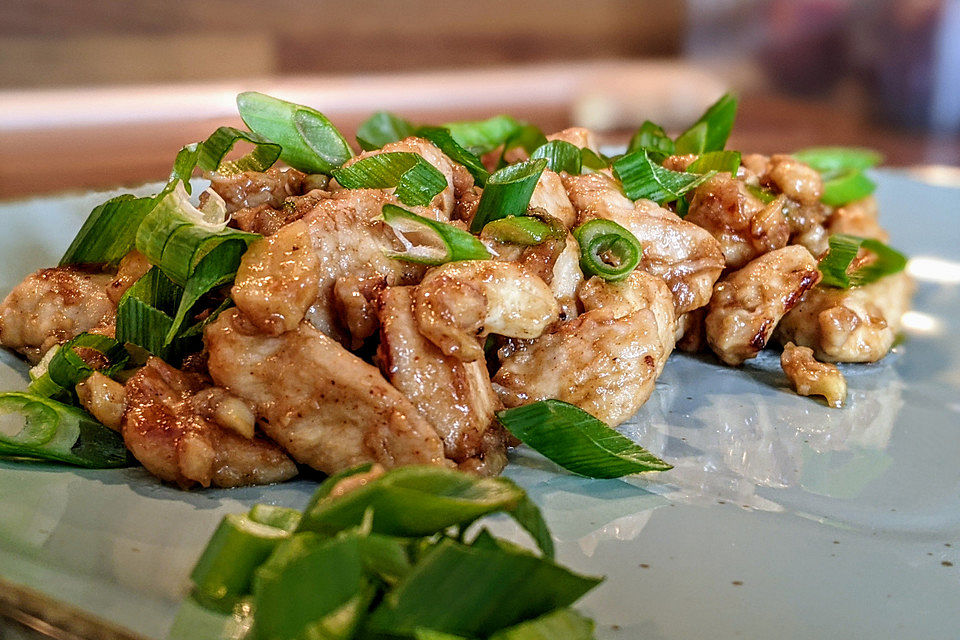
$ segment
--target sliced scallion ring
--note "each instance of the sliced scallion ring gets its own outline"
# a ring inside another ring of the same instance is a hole
[[[881,154],[871,149],[848,147],[837,147],[815,147],[803,149],[792,154],[796,159],[823,173],[838,172],[850,170],[863,170],[871,168],[879,164],[883,158]]]
[[[109,200],[93,209],[60,261],[59,265],[84,264],[96,264],[115,265],[134,248],[137,231],[142,221],[155,206],[156,200],[152,197],[136,198],[128,193]]]
[[[676,172],[665,168],[652,161],[647,150],[642,150],[622,156],[613,163],[614,173],[623,185],[624,193],[633,201],[644,197],[660,204],[675,201],[688,191],[708,180],[715,172],[709,172],[701,175],[683,172]]]
[[[579,175],[581,171],[581,149],[571,143],[561,140],[552,140],[535,149],[531,154],[530,159],[545,158],[548,162],[547,168],[555,173],[566,172],[571,175]]]
[[[91,375],[95,370],[77,353],[76,349],[80,348],[93,350],[102,355],[106,362],[103,367],[96,369],[105,375],[110,375],[123,368],[129,359],[129,355],[123,344],[112,338],[100,334],[81,333],[60,347],[50,361],[48,367],[48,373],[52,382],[66,389],[72,390],[75,386]]]
[[[275,164],[282,152],[281,146],[253,132],[242,131],[233,127],[221,126],[198,147],[199,151],[196,162],[201,169],[226,174],[233,174],[248,171],[260,172],[265,171]],[[224,158],[238,141],[245,141],[255,145],[251,152],[235,161],[224,161]]]
[[[382,216],[385,223],[392,228],[405,249],[401,252],[386,252],[392,258],[423,264],[434,265],[457,261],[490,259],[491,255],[484,245],[474,236],[466,231],[450,224],[433,220],[394,205],[383,205]]]
[[[356,135],[357,141],[364,151],[369,151],[381,148],[387,144],[398,141],[413,135],[416,128],[410,121],[389,112],[381,111],[374,114],[360,125]]]
[[[847,289],[851,287],[865,285],[903,270],[907,262],[906,256],[878,240],[854,236],[847,234],[832,234],[829,238],[829,252],[820,260],[818,267],[823,275],[820,285]],[[861,265],[850,270],[861,249],[871,252],[874,256]]]
[[[776,194],[766,188],[756,185],[745,184],[745,189],[764,204],[768,204],[777,198]]]
[[[585,168],[595,171],[607,168],[611,165],[611,159],[588,148],[581,148],[581,171]]]
[[[677,138],[675,153],[680,154],[695,153],[700,154],[706,152],[723,150],[734,124],[738,103],[737,97],[733,94],[727,93],[710,106],[695,124]]]
[[[501,242],[526,246],[538,245],[550,238],[558,236],[558,229],[538,218],[533,216],[509,216],[491,222],[484,226],[482,236]]]
[[[707,144],[708,126],[705,122],[698,122],[685,131],[676,138],[675,145],[675,153],[680,155],[693,154],[700,154],[705,152]]]
[[[384,152],[362,158],[347,166],[333,171],[333,175],[342,187],[350,189],[378,189],[395,188],[395,196],[403,203],[412,206],[420,206],[429,205],[433,198],[448,186],[445,176],[417,153],[407,152]]]
[[[460,145],[454,138],[447,128],[425,126],[417,129],[415,135],[427,139],[436,146],[451,159],[465,167],[479,186],[483,187],[489,177],[489,173],[478,156]]]
[[[454,122],[441,125],[448,130],[459,145],[479,155],[489,152],[504,144],[522,125],[509,115],[499,115],[482,121],[466,121]]]
[[[672,467],[588,413],[573,405],[557,400],[545,400],[498,412],[498,421],[516,437],[557,464],[579,475],[596,478],[612,478],[649,471],[664,471]]]
[[[655,152],[663,157],[669,156],[675,154],[675,143],[660,126],[648,120],[643,123],[639,129],[635,132],[630,141],[626,153],[630,153],[645,149],[651,152]]]
[[[585,274],[598,276],[607,281],[618,281],[626,278],[638,265],[642,256],[642,245],[630,231],[613,221],[601,219],[593,219],[577,227],[573,233],[579,244],[581,252],[580,265]]]
[[[523,215],[526,211],[531,197],[539,179],[547,164],[547,159],[530,160],[507,166],[491,175],[483,192],[475,215],[471,223],[470,230],[478,234],[488,222],[512,215]]]
[[[825,176],[821,201],[829,206],[839,207],[866,197],[874,192],[877,185],[859,170],[854,169],[842,172],[838,174]]]
[[[736,177],[741,161],[741,154],[737,151],[725,150],[723,151],[712,151],[703,154],[688,166],[686,170],[688,173],[703,174],[711,172],[727,172]]]

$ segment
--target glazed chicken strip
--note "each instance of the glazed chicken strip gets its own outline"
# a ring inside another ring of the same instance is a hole
[[[578,213],[578,225],[596,217],[611,220],[628,229],[644,247],[640,268],[664,280],[674,296],[676,313],[679,315],[707,304],[712,293],[712,287],[724,267],[724,257],[719,245],[709,232],[646,200],[633,203],[624,195],[613,179],[601,172],[576,176],[564,176],[563,180],[571,200]]]
[[[530,199],[529,208],[540,208],[549,215],[559,220],[565,227],[569,229],[575,226],[577,221],[577,214],[569,198],[560,176],[546,168],[541,175]]]
[[[448,263],[430,270],[414,292],[414,312],[420,332],[445,354],[466,361],[481,360],[484,355],[481,340],[491,333],[511,337],[528,339],[537,337],[559,317],[559,306],[550,288],[542,279],[515,263],[485,260]]]
[[[272,336],[295,329],[304,317],[329,336],[356,346],[376,331],[375,314],[375,284],[389,285],[417,283],[424,272],[423,266],[386,257],[385,250],[403,250],[393,231],[377,218],[384,204],[397,202],[380,190],[343,190],[334,195],[320,200],[312,211],[301,219],[286,225],[274,234],[254,242],[242,259],[232,292],[236,305],[259,330]],[[350,307],[352,320],[341,320],[343,307]]]
[[[204,341],[209,353],[208,368],[215,383],[250,403],[254,408],[262,429],[298,461],[329,474],[366,462],[378,462],[388,468],[408,464],[445,464],[443,444],[435,430],[406,398],[383,378],[379,371],[348,351],[307,322],[279,336],[262,335],[234,308],[225,312],[205,329]]]
[[[804,293],[817,284],[821,278],[816,259],[801,245],[792,245],[757,257],[741,269],[726,276],[717,283],[704,321],[707,342],[723,363],[735,366],[757,355],[765,346],[781,318],[799,302]]]
[[[790,237],[790,228],[783,214],[784,198],[778,198],[765,205],[747,190],[745,184],[726,173],[716,175],[698,187],[691,198],[689,212],[684,220],[706,229],[719,242],[727,267],[737,269],[763,253],[785,247]]]
[[[211,183],[210,188],[224,200],[230,213],[246,208],[254,208],[264,205],[275,208],[280,207],[287,197],[301,194],[305,183],[306,175],[294,169],[273,167],[264,172],[256,172],[250,171],[233,174],[212,173],[208,175]]]
[[[885,243],[889,241],[889,234],[879,225],[876,198],[872,195],[865,198],[834,209],[827,220],[827,229],[830,234],[838,233],[849,234],[861,237],[877,239]]]
[[[139,279],[148,272],[151,266],[146,256],[134,249],[120,260],[117,273],[112,281],[107,285],[107,295],[114,305],[118,305],[125,292]]]
[[[127,407],[122,420],[122,433],[127,447],[149,472],[166,481],[187,488],[198,484],[202,486],[231,487],[281,482],[296,476],[296,466],[275,443],[261,437],[248,438],[205,417],[203,406],[207,399],[203,392],[207,385],[200,376],[180,371],[155,358],[151,358],[125,385]]]
[[[798,394],[805,396],[818,395],[823,396],[828,404],[833,407],[838,408],[843,406],[847,393],[847,386],[845,378],[838,368],[832,364],[819,362],[813,356],[813,351],[806,347],[800,347],[788,342],[784,347],[780,360],[782,368],[788,379]]]
[[[413,313],[412,287],[390,287],[380,294],[380,341],[378,359],[385,376],[417,409],[436,429],[443,441],[446,457],[469,469],[479,466],[488,474],[498,474],[507,461],[505,439],[494,419],[494,414],[501,406],[491,384],[486,364],[482,359],[469,362],[445,355],[419,332]]]
[[[36,363],[52,346],[63,343],[81,333],[112,321],[115,311],[114,306],[107,294],[107,286],[113,279],[113,275],[91,272],[78,267],[66,266],[39,270],[25,278],[6,298],[0,306],[0,344],[20,352],[32,363]]]
[[[595,277],[586,282],[579,295],[586,311],[576,318],[562,323],[553,330],[536,339],[519,345],[505,358],[493,381],[495,388],[506,406],[513,407],[544,399],[558,399],[576,405],[612,426],[618,425],[631,416],[646,402],[674,344],[675,320],[672,294],[663,281],[642,271],[635,271],[623,282],[607,282]]]
[[[913,284],[907,273],[901,272],[863,286],[846,289],[818,287],[809,292],[799,304],[783,318],[776,332],[777,339],[782,343],[792,342],[799,346],[811,348],[818,360],[830,362],[874,362],[884,357],[892,346],[900,327],[902,316],[909,306]]]

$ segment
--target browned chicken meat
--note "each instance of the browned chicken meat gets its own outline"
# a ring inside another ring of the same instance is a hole
[[[705,318],[706,340],[711,348],[724,363],[737,366],[747,359],[753,358],[763,349],[783,315],[797,304],[806,291],[818,283],[821,277],[816,261],[804,247],[796,244],[759,256],[741,269],[726,276],[718,282]]]
[[[885,356],[892,346],[900,327],[901,317],[908,308],[913,285],[908,275],[902,272],[881,279],[868,285],[846,289],[818,287],[809,292],[799,304],[783,318],[777,330],[777,339],[782,343],[792,342],[798,345],[811,348],[818,360],[830,362],[874,362]]]
[[[553,398],[574,404],[611,425],[618,425],[635,413],[649,397],[666,360],[674,346],[675,322],[672,296],[664,282],[641,271],[634,271],[625,281],[613,283],[593,278],[582,287],[580,297],[586,311],[576,318],[565,322],[535,340],[520,343],[502,361],[502,365],[494,378],[495,387],[506,406],[513,407],[539,400]]]
[[[830,234],[838,233],[849,234],[861,237],[876,239],[886,243],[889,239],[889,234],[879,225],[877,204],[873,195],[868,197],[834,209],[827,220],[827,229]]]
[[[640,268],[664,280],[673,293],[677,315],[704,306],[709,302],[713,286],[724,266],[724,257],[717,242],[705,229],[681,219],[677,215],[645,199],[634,203],[625,196],[611,177],[601,172],[576,176],[564,176],[564,180],[570,199],[578,213],[578,224],[597,218],[609,219],[628,229],[644,247]]]
[[[107,287],[113,279],[112,275],[93,272],[77,267],[65,266],[40,270],[30,275],[9,294],[0,306],[0,345],[19,351],[34,364],[54,345],[61,344],[83,332],[112,321],[115,309],[107,293]]]
[[[209,396],[203,393],[208,384],[199,375],[182,372],[154,357],[127,382],[125,389],[127,407],[122,420],[122,435],[131,453],[155,476],[185,488],[195,485],[229,487],[280,482],[297,475],[296,466],[275,443],[261,437],[243,435],[206,417],[209,413]]]
[[[228,212],[234,212],[242,209],[259,207],[264,205],[275,208],[280,207],[287,197],[302,194],[307,176],[301,172],[291,168],[271,168],[264,172],[254,172],[250,171],[233,174],[212,173],[208,175],[211,183],[211,189],[225,201]]]
[[[823,396],[829,405],[835,407],[841,407],[844,403],[847,392],[846,380],[838,368],[832,364],[819,362],[814,358],[812,349],[797,346],[792,343],[786,343],[780,359],[782,369],[798,394],[806,396],[816,395]]]
[[[466,362],[445,354],[421,334],[414,317],[412,287],[390,287],[380,294],[381,337],[378,353],[379,363],[386,377],[436,429],[443,441],[445,456],[463,467],[496,475],[506,463],[506,447],[504,434],[495,421],[493,413],[502,406],[492,387],[485,362],[481,360]]]
[[[306,322],[278,336],[263,335],[236,309],[225,312],[205,329],[204,341],[209,353],[208,368],[214,382],[252,405],[262,429],[298,461],[326,473],[333,473],[366,462],[378,462],[388,468],[406,464],[445,464],[443,444],[435,430],[406,398],[383,378],[379,371]]]

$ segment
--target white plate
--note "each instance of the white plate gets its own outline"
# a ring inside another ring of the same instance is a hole
[[[851,390],[847,407],[837,411],[787,391],[775,355],[766,355],[738,370],[722,367],[708,357],[672,356],[651,400],[622,430],[677,466],[672,472],[621,481],[593,481],[566,475],[528,450],[515,455],[506,474],[524,486],[541,506],[557,540],[560,560],[580,571],[608,576],[607,581],[583,600],[579,608],[596,619],[601,639],[757,638],[938,639],[960,636],[960,345],[960,231],[956,208],[960,190],[926,186],[892,172],[877,172],[882,213],[895,245],[913,257],[909,268],[919,283],[904,342],[881,364],[843,366]],[[302,508],[316,484],[302,480],[274,487],[184,492],[161,485],[141,470],[81,471],[50,465],[0,464],[0,579],[32,589],[150,638],[164,638],[174,621],[192,564],[222,515],[261,501]],[[6,292],[31,270],[54,264],[91,207],[104,198],[104,194],[1,204],[0,291]],[[0,389],[23,387],[26,367],[6,351],[0,357]],[[523,537],[506,519],[496,519],[493,528],[520,541]]]

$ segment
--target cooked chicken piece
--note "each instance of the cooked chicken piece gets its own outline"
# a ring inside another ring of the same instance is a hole
[[[805,248],[799,245],[792,245],[763,255],[753,260],[740,270],[730,273],[717,283],[704,321],[707,341],[711,348],[724,363],[735,366],[753,357],[763,349],[777,324],[785,314],[799,302],[804,293],[818,283],[821,277],[816,261]]]
[[[632,416],[647,400],[674,344],[675,318],[671,293],[663,280],[635,270],[626,280],[614,283],[592,278],[583,286],[580,296],[586,311],[575,319],[564,322],[535,340],[515,345],[513,351],[502,360],[502,365],[493,380],[495,388],[506,406],[513,407],[535,401],[554,398],[574,404],[614,427]]]
[[[827,231],[831,234],[837,233],[850,234],[856,236],[876,239],[886,243],[889,239],[889,234],[879,226],[877,205],[875,197],[871,195],[865,198],[834,209],[827,220]]]
[[[9,294],[0,306],[0,344],[20,352],[35,364],[50,347],[63,343],[81,333],[110,322],[115,312],[114,306],[107,294],[107,286],[113,279],[112,275],[92,272],[72,265],[40,270],[28,276]]]
[[[576,226],[577,214],[572,205],[559,175],[548,169],[543,171],[530,198],[529,207],[541,209],[551,216],[561,221],[568,229]]]
[[[595,218],[609,219],[627,228],[642,244],[644,253],[639,268],[664,280],[673,294],[678,315],[703,306],[710,300],[713,285],[724,267],[724,257],[719,245],[709,232],[646,200],[633,203],[624,195],[612,178],[602,173],[595,173],[576,176],[562,176],[573,206],[578,212],[578,225]]]
[[[301,172],[291,168],[281,168],[275,167],[263,172],[250,171],[226,175],[211,173],[207,175],[211,183],[210,188],[224,200],[227,206],[227,212],[231,213],[246,208],[257,207],[265,204],[271,207],[279,207],[288,196],[298,195],[302,193],[306,176]],[[206,202],[206,194],[201,194],[201,206]]]
[[[286,225],[276,233],[253,244],[242,259],[232,294],[238,308],[264,333],[275,335],[291,330],[305,317],[327,335],[349,344],[347,328],[360,332],[351,334],[353,345],[376,332],[376,324],[368,322],[349,323],[349,318],[341,318],[337,310],[351,305],[356,283],[380,279],[388,285],[417,283],[425,270],[423,266],[387,257],[385,251],[401,251],[402,247],[393,231],[377,218],[385,203],[397,203],[392,197],[379,190],[342,190],[336,194],[320,200],[312,211],[300,220]],[[367,319],[373,316],[371,304],[360,315]],[[337,283],[346,277],[351,280],[341,286],[338,300]]]
[[[251,440],[255,437],[256,417],[248,405],[239,398],[218,387],[210,387],[202,390],[190,398],[190,405],[200,416],[240,435]]]
[[[830,406],[838,408],[843,406],[847,392],[847,386],[844,376],[834,364],[822,363],[814,359],[812,349],[805,347],[800,347],[788,342],[784,347],[780,360],[782,369],[798,394],[806,396],[817,395],[823,396]]]
[[[704,319],[706,312],[706,308],[700,308],[680,316],[677,321],[676,349],[688,353],[698,353],[704,350],[706,343],[704,323]]]
[[[778,154],[770,157],[766,172],[760,179],[762,184],[773,186],[788,197],[802,204],[813,205],[819,202],[823,188],[821,176],[816,170],[788,155]]]
[[[472,177],[461,167],[455,172],[454,167],[455,163],[430,142],[421,138],[409,137],[403,140],[387,144],[380,149],[365,152],[346,162],[343,166],[347,167],[364,158],[388,152],[408,152],[418,154],[443,174],[448,186],[432,200],[428,207],[414,207],[401,205],[421,215],[443,221],[451,220],[456,202],[456,192],[463,193],[472,185]],[[332,181],[330,187],[335,192],[340,191],[344,188]],[[392,195],[394,189],[387,189],[384,193]]]
[[[274,443],[262,437],[246,438],[203,417],[192,404],[192,398],[207,386],[202,377],[177,370],[157,358],[152,358],[125,384],[127,407],[122,420],[122,432],[125,443],[135,457],[153,474],[165,481],[176,483],[185,489],[196,484],[203,486],[230,487],[280,482],[296,476],[296,466]]]
[[[744,183],[725,173],[716,175],[698,187],[691,198],[689,212],[684,220],[706,229],[719,243],[728,268],[738,269],[761,254],[786,246],[790,236],[790,228],[783,214],[785,200],[782,196],[765,205],[748,191]]]
[[[112,282],[107,285],[107,295],[113,304],[117,305],[125,292],[138,280],[149,271],[151,265],[147,257],[137,250],[133,250],[121,259],[118,266],[118,270]]]
[[[81,405],[92,415],[104,425],[119,432],[126,404],[125,390],[124,385],[95,370],[87,379],[76,385],[76,392]]]
[[[870,284],[845,290],[831,287],[818,287],[809,292],[799,304],[783,318],[776,332],[777,338],[781,343],[792,342],[800,346],[812,348],[818,360],[832,362],[873,362],[882,358],[891,348],[899,330],[902,316],[908,309],[914,284],[904,272],[881,278]]]
[[[699,155],[697,154],[687,154],[683,155],[676,155],[670,156],[664,159],[662,166],[673,171],[682,172],[686,171],[691,164],[698,159]]]
[[[381,339],[377,355],[381,369],[391,384],[399,390],[436,429],[443,441],[446,457],[460,464],[468,463],[471,467],[491,455],[505,463],[505,440],[495,421],[495,411],[502,407],[492,387],[486,365],[483,359],[467,362],[445,355],[419,332],[413,313],[412,287],[390,287],[380,294]],[[501,470],[495,466],[484,469],[494,474]],[[484,437],[489,430],[494,430],[497,438]]]
[[[251,404],[263,430],[298,461],[329,474],[367,462],[378,462],[389,468],[409,464],[445,464],[442,441],[434,429],[407,399],[384,379],[378,371],[306,322],[278,337],[262,335],[234,308],[223,313],[205,329],[204,341],[209,353],[208,370],[216,384]]]
[[[559,307],[550,288],[538,277],[515,263],[487,260],[446,263],[429,271],[414,293],[414,311],[420,332],[446,354],[467,361],[482,359],[484,355],[481,341],[490,333],[517,338],[535,338],[559,318]]]
[[[314,189],[302,195],[288,197],[276,209],[267,204],[263,204],[238,210],[232,214],[232,222],[242,230],[266,236],[274,234],[283,226],[300,219],[312,210],[320,201],[332,197],[329,192],[319,189]],[[308,180],[314,176],[307,176]]]
[[[548,140],[562,140],[570,143],[580,148],[588,148],[595,152],[598,151],[593,133],[588,129],[581,127],[571,127],[546,136]]]

